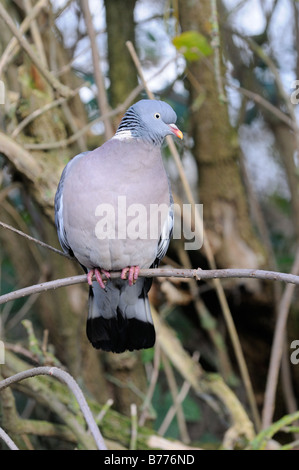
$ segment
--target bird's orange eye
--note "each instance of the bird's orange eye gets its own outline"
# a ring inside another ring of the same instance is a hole
[[[155,113],[154,116],[157,120],[158,119],[160,118],[160,114],[159,113]]]

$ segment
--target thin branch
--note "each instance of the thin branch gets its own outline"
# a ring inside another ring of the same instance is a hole
[[[289,127],[296,132],[296,126],[292,119],[286,114],[267,100],[262,96],[256,93],[244,88],[240,86],[235,85],[230,81],[226,79],[226,85],[231,88],[239,92],[246,97],[263,107],[270,112]]]
[[[88,44],[88,45],[80,50],[76,55],[74,54],[70,61],[65,65],[61,65],[63,66],[58,70],[54,72],[53,72],[58,78],[66,73],[71,70],[72,67],[74,63],[79,58],[86,55],[86,53],[90,51],[90,44]],[[102,34],[106,33],[106,28],[96,31],[96,37]]]
[[[29,235],[28,235],[21,231],[1,221],[0,222],[0,226],[6,229],[10,230],[19,235],[43,247],[56,253],[69,259],[73,259],[67,254],[58,249],[55,248]]]
[[[263,428],[267,428],[271,424],[274,411],[274,406],[279,372],[283,350],[285,334],[285,328],[288,316],[290,306],[294,291],[294,285],[288,285],[285,290],[281,299],[278,311],[278,317],[276,322],[273,342],[271,352],[270,363],[267,380],[266,387],[264,405],[262,417],[263,424]],[[292,276],[299,272],[299,250],[298,248],[292,270]]]
[[[190,438],[188,432],[185,418],[182,406],[182,403],[186,397],[192,385],[186,381],[184,383],[179,393],[174,373],[168,357],[163,353],[162,356],[162,361],[170,392],[172,396],[173,404],[169,409],[164,419],[159,428],[158,433],[163,436],[166,432],[176,414],[177,416],[177,421],[181,440],[186,444],[190,443]],[[198,356],[197,359],[198,362]]]
[[[182,404],[190,390],[191,386],[191,384],[186,381],[185,381],[182,386],[181,390],[180,391],[177,395],[173,405],[170,407],[157,433],[163,436],[169,427],[175,415],[179,410],[180,409],[182,410],[181,404]],[[190,439],[188,435],[186,435],[184,439],[181,440],[185,443],[190,443]],[[184,415],[182,415],[183,419],[184,426],[186,426]],[[187,433],[187,428],[186,431]]]
[[[85,0],[81,0],[81,6],[83,13],[86,27],[90,42],[91,49],[92,55],[93,66],[95,81],[97,88],[97,96],[98,106],[101,111],[104,115],[107,115],[109,111],[109,106],[105,87],[104,78],[101,70],[100,63],[100,58],[96,40],[96,33],[94,29],[92,18],[89,7],[89,2]],[[105,134],[107,140],[112,137],[114,133],[112,125],[109,117],[104,118]]]
[[[83,135],[89,131],[91,127],[107,118],[111,118],[116,115],[125,112],[131,104],[144,88],[143,82],[135,87],[124,101],[114,109],[102,115],[91,121],[79,130],[74,134],[68,138],[63,140],[53,142],[36,144],[24,144],[23,147],[29,150],[47,150],[67,147],[76,141]],[[148,80],[149,81],[157,77],[174,59],[172,57],[167,63],[163,65],[160,69],[151,76]]]
[[[148,412],[152,400],[159,374],[161,350],[159,343],[157,343],[154,349],[154,354],[153,367],[149,384],[146,395],[142,407],[142,411],[141,415],[139,419],[139,426],[143,426],[148,416]]]
[[[109,398],[105,404],[103,406],[101,410],[97,416],[96,417],[96,423],[99,424],[100,424],[106,414],[113,404],[114,403],[113,399]]]
[[[0,439],[2,439],[11,450],[19,450],[18,448],[12,440],[5,431],[1,428],[0,429]]]
[[[52,109],[53,108],[63,104],[64,103],[69,99],[77,95],[82,87],[86,86],[88,82],[85,82],[72,92],[71,96],[67,97],[61,97],[56,100],[52,101],[48,103],[42,107],[35,110],[20,122],[16,127],[11,134],[11,138],[16,138],[19,133],[31,122],[38,117],[44,113]]]
[[[132,403],[130,408],[131,412],[131,431],[130,446],[130,450],[136,450],[137,434],[138,425],[137,418],[137,407],[135,403]]]
[[[135,87],[123,103],[107,113],[108,114],[103,114],[97,118],[91,121],[80,129],[73,135],[66,139],[54,142],[35,144],[24,144],[24,148],[31,150],[47,150],[59,148],[65,148],[73,143],[78,140],[78,138],[85,134],[96,124],[103,121],[107,118],[110,118],[120,113],[125,111],[127,108],[143,89],[143,85],[139,85]]]
[[[295,111],[294,105],[293,105],[289,96],[285,90],[278,70],[270,56],[265,52],[261,46],[260,46],[254,41],[250,37],[246,37],[242,39],[246,40],[253,51],[257,56],[263,60],[273,74],[276,84],[278,90],[280,95],[283,100],[294,126],[294,130],[296,131],[296,136],[298,139],[298,124],[296,116]]]
[[[66,384],[70,390],[75,396],[86,421],[99,450],[107,450],[105,443],[88,405],[82,392],[79,386],[70,374],[56,367],[38,367],[32,369],[26,370],[16,374],[0,382],[0,391],[11,385],[24,379],[41,375],[48,375],[56,378]]]
[[[40,12],[46,5],[48,2],[48,0],[39,0],[33,7],[32,9],[21,24],[19,30],[21,34],[25,34],[30,26],[31,22],[35,19]],[[18,46],[18,40],[13,36],[11,40],[10,40],[1,56],[0,61],[0,77],[2,73],[5,66],[7,66],[11,58],[13,57],[15,50]]]
[[[33,40],[36,48],[38,52],[39,58],[41,60],[42,64],[44,67],[48,67],[46,55],[41,36],[36,19],[32,19],[30,26],[31,34]],[[27,17],[32,10],[32,7],[31,0],[23,0],[24,6],[26,13]]]
[[[185,279],[194,278],[197,280],[204,280],[226,278],[243,278],[260,279],[268,281],[279,281],[299,285],[299,276],[292,274],[283,273],[274,271],[269,271],[249,269],[217,269],[213,270],[189,269],[159,268],[154,269],[141,269],[139,276],[148,278],[153,277],[172,277]],[[87,283],[87,276],[85,274],[54,280],[23,288],[0,296],[0,305],[23,297],[45,291],[77,284]],[[121,277],[121,272],[110,272],[111,279],[115,279]]]
[[[27,54],[32,62],[46,80],[52,87],[55,90],[62,96],[67,97],[72,94],[72,90],[68,87],[60,82],[47,68],[42,65],[39,58],[32,47],[23,35],[16,26],[13,20],[7,12],[2,4],[0,2],[0,16],[6,24],[10,30],[12,34],[16,37],[21,46]]]
[[[294,131],[297,129],[296,125],[290,117],[281,110],[275,106],[269,101],[259,94],[247,89],[240,86],[234,84],[231,79],[223,78],[223,79],[227,87],[229,87],[237,91],[249,99],[253,101],[259,105],[263,107],[270,112]],[[187,75],[192,83],[196,88],[196,89],[201,90],[200,85],[195,76],[191,72],[189,68],[187,71]],[[203,56],[202,60],[203,64],[212,72],[214,72],[209,62]]]

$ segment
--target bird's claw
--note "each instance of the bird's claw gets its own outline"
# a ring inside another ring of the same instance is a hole
[[[106,289],[106,285],[107,279],[110,279],[110,277],[111,277],[109,272],[103,269],[94,268],[94,269],[89,270],[87,276],[87,280],[89,285],[92,286],[92,279],[94,274],[95,276],[97,281],[101,288]],[[102,275],[103,275],[107,278],[104,280],[103,280]]]
[[[127,267],[122,269],[121,275],[121,279],[126,280],[124,279],[128,279],[129,285],[132,286],[137,281],[140,270],[140,267],[138,266],[130,266],[132,267]]]

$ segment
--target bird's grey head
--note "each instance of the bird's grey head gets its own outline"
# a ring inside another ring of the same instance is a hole
[[[128,136],[141,138],[155,145],[161,145],[166,136],[173,134],[182,139],[183,135],[182,133],[175,124],[177,117],[173,109],[166,103],[162,101],[145,99],[137,102],[128,109],[120,123],[115,136]]]

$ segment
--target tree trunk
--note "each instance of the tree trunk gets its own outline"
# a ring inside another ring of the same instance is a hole
[[[126,45],[126,41],[131,41],[134,45],[135,41],[134,8],[137,0],[129,0],[125,2],[121,0],[105,0],[106,17],[108,40],[109,72],[110,85],[109,90],[109,97],[112,108],[120,104],[138,84],[137,79],[136,70]]]

